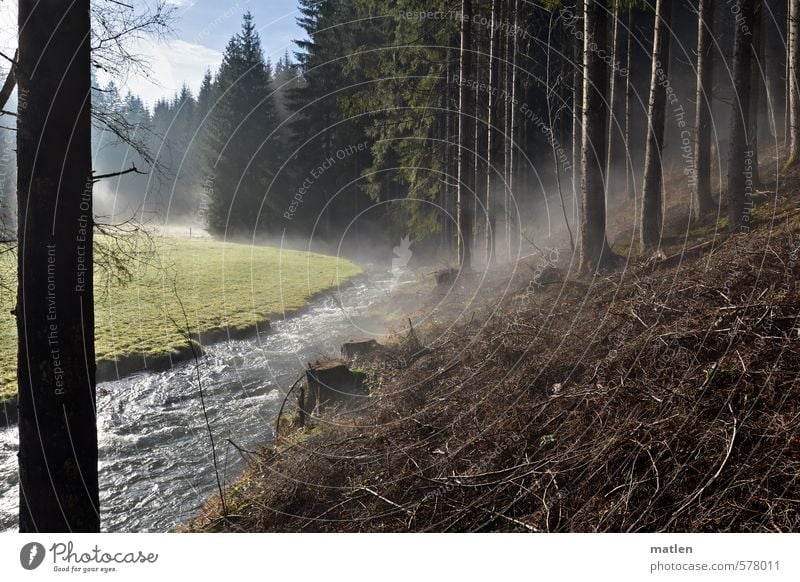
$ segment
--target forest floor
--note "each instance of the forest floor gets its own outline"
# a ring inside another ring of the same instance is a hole
[[[584,277],[552,266],[543,255],[525,258],[509,276],[468,277],[447,290],[429,283],[400,293],[395,305],[409,310],[414,333],[400,323],[383,351],[358,364],[370,377],[371,396],[361,410],[331,410],[309,428],[282,427],[281,437],[252,457],[246,472],[226,487],[224,512],[218,496],[208,501],[202,514],[182,529],[189,531],[537,531],[693,531],[797,531],[800,527],[800,348],[799,327],[800,182],[796,168],[752,201],[751,231],[727,234],[725,219],[710,217],[697,226],[688,224],[686,192],[669,181],[664,243],[659,253],[637,251],[623,228],[617,228],[615,250],[628,255],[615,271]],[[632,218],[620,211],[622,224]]]
[[[270,316],[282,315],[305,307],[311,297],[361,272],[358,266],[343,259],[298,251],[215,241],[206,238],[146,237],[131,235],[121,241],[100,237],[96,248],[103,265],[95,270],[96,346],[98,363],[118,362],[127,358],[148,359],[177,353],[187,346],[186,331],[202,336],[244,332],[268,324]],[[16,392],[16,323],[10,312],[14,305],[15,265],[1,264],[4,283],[0,299],[0,401],[14,397]],[[131,260],[134,266],[121,271],[114,266],[116,261]],[[6,262],[14,259],[11,252],[1,255]]]

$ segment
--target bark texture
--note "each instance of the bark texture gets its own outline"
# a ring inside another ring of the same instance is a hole
[[[17,141],[18,163],[19,271],[17,315],[18,341],[20,513],[19,526],[22,532],[91,532],[100,530],[95,401],[95,370],[92,259],[92,184],[90,114],[90,0],[62,0],[44,3],[33,0],[19,0],[19,111]]]
[[[662,153],[664,138],[664,127],[668,95],[670,91],[669,74],[670,23],[672,8],[672,0],[658,0],[656,7],[649,102],[648,100],[648,125],[643,183],[643,195],[640,228],[640,240],[643,246],[650,246],[659,243],[663,214],[663,194]]]
[[[700,0],[698,15],[697,72],[695,124],[695,147],[694,158],[695,182],[693,192],[692,214],[696,220],[713,209],[714,205],[711,193],[711,134],[712,112],[713,53],[714,0]]]
[[[458,179],[457,202],[458,241],[458,263],[461,268],[470,270],[472,257],[473,204],[475,191],[474,154],[474,133],[469,114],[473,109],[470,105],[471,92],[467,85],[467,77],[472,70],[472,36],[471,32],[472,14],[472,0],[462,0],[459,83]]]
[[[595,48],[607,46],[607,4],[605,0],[586,0],[584,7],[584,48],[583,53],[584,73],[583,77],[582,192],[582,207],[580,221],[580,266],[582,271],[590,271],[602,266],[609,258],[606,240],[606,216],[604,174],[607,144],[606,125],[608,113],[606,94],[608,80],[607,67]]]
[[[731,115],[726,187],[727,193],[728,229],[733,232],[747,227],[749,216],[745,214],[745,203],[747,195],[752,193],[752,167],[753,159],[748,147],[749,142],[747,130],[750,126],[751,73],[754,14],[755,0],[737,0],[738,18],[736,25],[734,41],[733,80],[734,96]]]

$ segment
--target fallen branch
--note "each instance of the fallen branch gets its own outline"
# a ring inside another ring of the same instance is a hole
[[[407,508],[400,505],[390,500],[369,488],[365,487],[360,487],[356,489],[359,490],[364,491],[391,505],[404,512],[408,515],[411,515],[411,511]]]
[[[710,479],[687,500],[686,500],[672,516],[665,526],[659,531],[662,532],[668,529],[671,524],[677,519],[678,515],[682,512],[698,498],[702,495],[702,494],[719,476],[729,460],[737,433],[737,421],[735,416],[733,416],[733,427],[732,434],[729,441],[726,453],[716,472],[712,475]]]

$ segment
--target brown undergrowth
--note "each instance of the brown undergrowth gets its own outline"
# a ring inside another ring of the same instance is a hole
[[[263,451],[225,493],[230,515],[222,516],[215,498],[186,529],[192,531],[539,531],[698,531],[797,531],[800,527],[800,387],[800,341],[798,337],[800,221],[796,200],[782,199],[755,208],[752,232],[721,236],[715,228],[702,229],[659,257],[643,255],[616,272],[530,286],[534,264],[520,270],[509,289],[474,305],[449,297],[450,312],[433,296],[428,305],[440,305],[433,323],[398,335],[386,354],[360,365],[370,373],[373,395],[360,410],[339,412]]]

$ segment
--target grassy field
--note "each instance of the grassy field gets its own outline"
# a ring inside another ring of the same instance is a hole
[[[157,238],[148,260],[135,261],[130,283],[109,278],[103,270],[96,270],[95,294],[96,308],[96,347],[98,360],[108,360],[135,354],[159,355],[187,345],[173,319],[183,325],[183,304],[192,332],[202,332],[225,326],[236,329],[250,328],[270,316],[298,309],[306,305],[309,297],[361,272],[359,267],[346,260],[305,252],[196,239]],[[0,401],[15,394],[16,331],[14,318],[9,313],[14,303],[12,294],[3,289],[0,294]],[[0,266],[5,274],[13,273],[11,253],[1,255],[7,263]]]

